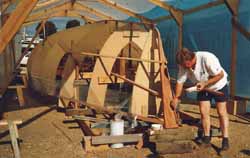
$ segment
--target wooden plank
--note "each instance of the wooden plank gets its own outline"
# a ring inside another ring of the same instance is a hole
[[[139,19],[146,23],[152,23],[152,20],[145,17],[141,15],[135,13],[121,6],[116,3],[112,2],[108,0],[96,0],[99,2],[112,8],[120,11],[132,17],[138,18]]]
[[[232,21],[233,27],[237,29],[246,39],[250,41],[250,33],[247,29],[242,26],[236,18],[232,18]]]
[[[110,149],[108,145],[104,145],[92,146],[91,143],[91,137],[87,136],[84,136],[83,139],[84,150],[87,152],[93,151],[97,152],[95,151],[100,151],[109,150]]]
[[[124,143],[136,142],[140,141],[143,135],[144,134],[125,134],[125,135],[109,136],[92,136],[91,138],[91,142],[93,145],[104,144],[122,143]]]
[[[80,109],[66,109],[65,114],[66,116],[81,115],[94,115],[94,112],[90,109],[82,109],[78,108]]]
[[[10,16],[0,31],[0,54],[3,53],[3,52],[7,45],[15,35],[22,25],[26,18],[32,10],[38,1],[39,0],[22,0],[18,5],[16,9],[12,12]]]

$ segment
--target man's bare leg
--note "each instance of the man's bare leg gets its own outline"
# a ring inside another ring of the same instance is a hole
[[[201,101],[199,102],[201,117],[202,124],[203,128],[205,137],[206,136],[210,136],[210,123],[211,125],[210,120],[210,105],[211,107],[210,101]]]
[[[228,130],[229,124],[229,120],[227,112],[226,102],[217,102],[216,104],[217,108],[218,116],[219,114],[220,127],[222,131],[223,139],[222,144],[222,148],[223,150],[227,150],[229,148],[228,135],[229,137]]]

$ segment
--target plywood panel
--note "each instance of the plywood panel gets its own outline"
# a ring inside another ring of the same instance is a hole
[[[102,106],[104,105],[104,101],[107,87],[107,85],[99,85],[98,82],[98,77],[108,75],[105,73],[111,74],[110,73],[115,62],[115,59],[111,58],[101,58],[101,62],[100,60],[97,60],[95,65],[88,93],[87,102],[89,103],[96,104]],[[114,32],[109,38],[106,42],[101,50],[100,55],[107,55],[118,56],[123,48],[128,44],[129,40],[128,38],[123,38],[122,33],[123,32]],[[106,72],[105,71],[103,66],[102,63],[106,64],[105,65]]]

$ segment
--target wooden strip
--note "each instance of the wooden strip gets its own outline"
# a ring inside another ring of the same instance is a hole
[[[125,135],[109,136],[93,136],[91,137],[92,141],[91,141],[93,145],[104,144],[121,143],[126,143],[135,142],[139,141],[142,137],[144,135],[140,134],[127,134]]]
[[[3,53],[3,52],[7,45],[15,35],[22,25],[26,18],[32,10],[38,1],[39,0],[22,0],[18,5],[17,7],[12,13],[6,22],[3,27],[0,31],[0,54]]]
[[[170,105],[170,101],[172,96],[171,85],[170,86],[170,81],[166,75],[165,70],[165,65],[161,64],[160,65],[160,75],[161,81],[162,99],[163,107],[164,123],[164,127],[167,128],[177,128],[178,126],[177,121],[175,116],[175,112],[171,109]],[[165,59],[163,50],[162,46],[162,42],[159,31],[157,30],[155,30],[157,34],[158,43],[159,57],[160,61],[164,62]]]
[[[230,72],[230,96],[233,97],[235,96],[236,78],[236,71],[237,55],[237,35],[238,31],[237,28],[233,26],[232,29],[232,36],[231,51],[231,55]]]
[[[237,29],[246,39],[250,41],[250,32],[242,26],[236,18],[232,18],[232,21],[233,27]]]
[[[129,83],[133,84],[133,85],[142,89],[149,92],[150,93],[155,96],[160,96],[160,94],[156,91],[153,90],[140,85],[131,80],[124,77],[120,75],[115,73],[111,73],[111,75],[113,75]]]
[[[97,54],[84,52],[79,53],[82,55],[84,55],[93,56],[107,58],[117,59],[124,60],[136,61],[141,62],[157,63],[163,63],[160,61],[156,60],[142,59],[137,58],[123,57],[118,57],[117,55],[117,57],[106,55]]]

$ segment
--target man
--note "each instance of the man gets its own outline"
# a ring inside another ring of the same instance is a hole
[[[210,133],[210,106],[211,106],[210,102],[213,98],[215,100],[220,122],[220,127],[222,131],[223,138],[222,143],[222,150],[226,150],[229,149],[228,132],[229,121],[227,113],[226,103],[228,98],[227,74],[223,68],[222,68],[218,59],[216,56],[209,52],[199,51],[194,53],[185,48],[176,53],[176,58],[177,64],[179,65],[179,69],[175,93],[176,94],[172,102],[172,106],[176,107],[178,103],[180,98],[183,87],[184,82],[189,79],[196,85],[198,93],[197,96],[197,100],[199,101],[199,105],[201,116],[202,126],[204,130],[204,135],[202,139],[202,144],[209,145],[211,140]],[[224,95],[218,95],[210,91],[219,92]]]

